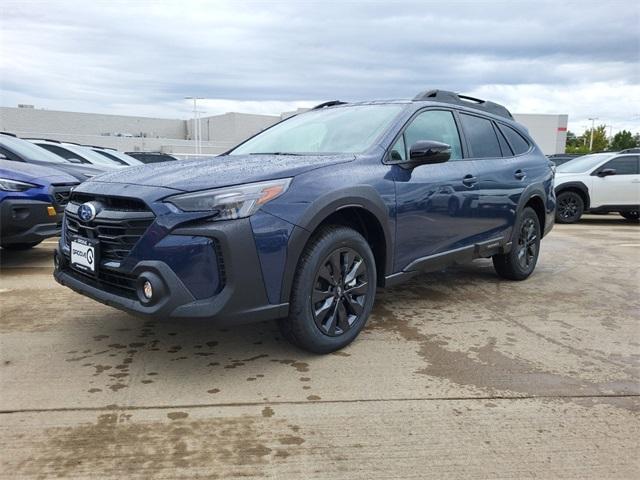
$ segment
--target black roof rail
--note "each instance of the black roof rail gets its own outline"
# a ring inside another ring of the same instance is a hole
[[[638,147],[632,147],[634,148],[629,148],[622,150],[616,153],[623,154],[640,153],[640,148]]]
[[[334,101],[328,101],[315,106],[310,110],[314,110],[321,109],[326,107],[330,107],[338,105],[346,104],[347,102],[336,100],[332,100]]]
[[[36,140],[44,141],[61,144],[62,142],[57,140],[44,138],[38,137],[21,137],[25,140],[31,140],[29,141]]]
[[[428,90],[418,94],[412,101],[429,101],[447,103],[459,105],[479,110],[496,115],[508,118],[513,120],[511,113],[502,105],[492,102],[464,95],[461,95],[454,92],[442,90]]]
[[[103,150],[108,150],[117,151],[117,149],[110,147],[106,147],[94,145],[84,144],[79,145],[82,146],[91,148],[95,148]]]
[[[17,138],[17,135],[9,132],[1,131],[0,130],[0,134],[1,134]]]

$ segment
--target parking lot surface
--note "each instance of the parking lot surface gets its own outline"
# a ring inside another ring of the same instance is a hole
[[[206,322],[145,321],[92,301],[56,284],[51,277],[53,239],[28,252],[1,252],[0,305],[0,475],[4,478],[177,478],[181,477],[311,479],[344,478],[637,478],[640,467],[640,272],[640,227],[611,216],[587,216],[577,225],[557,226],[544,241],[537,270],[528,281],[517,283],[499,280],[486,260],[417,278],[397,288],[379,292],[371,320],[360,338],[347,349],[327,356],[313,356],[289,346],[271,322],[223,329]]]

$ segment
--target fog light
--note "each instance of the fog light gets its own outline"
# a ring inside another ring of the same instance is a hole
[[[147,280],[145,280],[143,286],[143,293],[146,299],[150,300],[152,298],[153,294],[153,288],[151,283]]]

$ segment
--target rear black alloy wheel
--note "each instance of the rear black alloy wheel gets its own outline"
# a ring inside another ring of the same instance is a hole
[[[517,256],[518,262],[523,271],[529,270],[537,257],[538,247],[537,222],[532,218],[527,216],[521,224],[517,248]]]
[[[572,191],[566,191],[559,194],[557,198],[556,215],[556,219],[558,223],[573,223],[579,220],[583,213],[584,207],[584,203],[580,195]]]
[[[339,336],[344,334],[352,328],[359,321],[367,300],[368,282],[368,270],[364,260],[353,248],[340,248],[329,254],[321,263],[317,273],[311,298],[311,306],[315,323],[322,333],[329,336]]]
[[[512,280],[523,280],[529,277],[534,271],[537,261],[540,249],[540,245],[542,230],[539,219],[535,211],[530,207],[525,207],[521,213],[514,229],[514,235],[512,238],[512,247],[510,251],[504,254],[493,255],[493,262],[495,270],[501,277]]]

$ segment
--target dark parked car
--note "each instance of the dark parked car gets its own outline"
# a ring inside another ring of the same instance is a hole
[[[497,273],[506,279],[524,280],[534,271],[542,237],[553,227],[555,208],[552,166],[522,126],[500,105],[443,91],[420,93],[413,101],[329,102],[270,127],[223,155],[214,158],[162,163],[103,175],[76,188],[67,207],[65,228],[54,259],[56,281],[97,300],[132,313],[155,318],[204,318],[234,323],[278,319],[285,337],[305,349],[323,354],[343,347],[355,339],[370,315],[377,287],[395,285],[422,272],[438,270],[456,262],[491,256]]]
[[[101,167],[79,163],[73,163],[32,143],[9,134],[4,133],[0,135],[0,159],[4,159],[13,161],[45,166],[51,167],[73,176],[81,182],[107,170]]]
[[[72,187],[79,183],[74,177],[52,168],[5,160],[0,160],[0,246],[7,249],[27,249],[36,245],[46,238],[60,234],[64,208],[67,204]]]
[[[126,152],[126,154],[139,160],[144,163],[156,163],[170,161],[177,161],[178,159],[168,154],[161,152]]]

